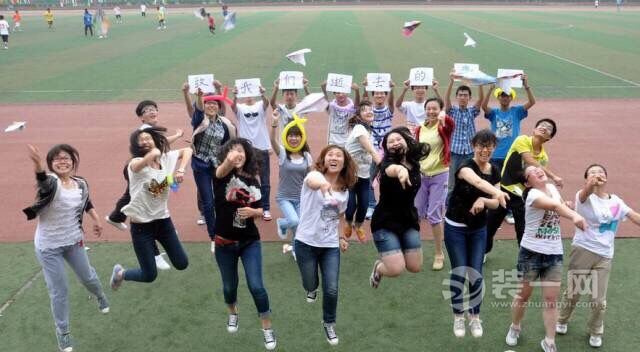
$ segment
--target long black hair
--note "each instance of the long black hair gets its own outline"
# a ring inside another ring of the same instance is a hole
[[[130,136],[130,144],[129,148],[132,158],[140,157],[144,157],[149,151],[144,149],[139,146],[138,141],[140,134],[145,133],[150,134],[154,142],[156,148],[160,150],[163,154],[170,150],[169,143],[167,139],[164,134],[167,130],[166,128],[158,126],[135,130]]]
[[[390,131],[383,137],[382,144],[384,155],[383,163],[389,163],[400,164],[405,156],[406,160],[412,168],[420,168],[419,162],[425,159],[429,154],[431,149],[429,144],[416,141],[407,127],[396,127]],[[388,151],[387,142],[388,136],[393,133],[397,133],[404,139],[407,145],[407,149],[402,152],[404,153],[392,152]],[[380,172],[380,167],[377,168],[376,175]]]
[[[252,176],[257,176],[261,160],[258,154],[249,140],[244,138],[235,138],[229,140],[222,146],[220,151],[218,155],[218,160],[220,164],[225,160],[228,154],[234,146],[239,145],[243,147],[245,155],[245,162],[242,168],[242,172]]]

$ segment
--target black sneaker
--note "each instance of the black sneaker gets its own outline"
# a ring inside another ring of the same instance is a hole
[[[316,302],[317,298],[317,290],[313,290],[315,291],[308,291],[306,295],[306,300],[308,303],[312,303]]]
[[[323,321],[323,326],[326,337],[329,344],[333,346],[338,345],[339,341],[339,339],[335,331],[335,323],[324,323]]]

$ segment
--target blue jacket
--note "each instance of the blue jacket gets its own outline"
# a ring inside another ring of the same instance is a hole
[[[93,21],[92,20],[92,15],[90,13],[86,13],[83,15],[84,25],[87,26],[91,26]]]

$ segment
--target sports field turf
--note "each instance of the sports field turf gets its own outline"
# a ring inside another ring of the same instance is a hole
[[[508,299],[497,299],[492,292],[499,286],[492,282],[494,270],[514,268],[516,251],[514,241],[499,241],[485,268],[485,300],[481,314],[485,332],[483,339],[473,339],[468,332],[464,339],[456,339],[452,332],[452,317],[448,302],[443,298],[449,265],[441,272],[424,271],[418,274],[407,274],[398,279],[383,279],[379,289],[373,290],[367,285],[370,267],[376,255],[372,244],[354,246],[342,256],[337,329],[341,344],[334,349],[325,342],[321,327],[321,298],[314,304],[306,304],[297,267],[291,257],[280,255],[280,245],[276,243],[263,244],[265,284],[269,294],[279,351],[441,351],[445,348],[457,351],[537,351],[544,332],[540,308],[529,308],[524,323],[520,346],[509,348],[503,341],[509,322]],[[160,273],[156,282],[149,284],[125,283],[118,292],[107,291],[112,311],[106,316],[98,312],[95,300],[89,301],[87,293],[74,276],[70,276],[71,330],[76,338],[76,351],[263,351],[258,319],[242,273],[239,287],[240,331],[234,336],[226,332],[226,312],[222,296],[219,272],[208,251],[208,243],[186,245],[190,261],[188,269],[182,272],[173,270]],[[631,331],[637,316],[638,280],[633,279],[640,242],[629,239],[618,240],[608,295],[608,308],[603,351],[632,351],[640,342],[639,336]],[[0,316],[0,337],[3,351],[55,351],[55,339],[46,288],[41,276]],[[2,302],[36,271],[38,266],[32,253],[32,243],[0,245],[0,261],[2,265],[0,298]],[[136,261],[130,244],[91,244],[90,257],[99,274],[103,284],[107,286],[112,264],[117,261],[127,266],[135,265]],[[559,351],[588,351],[586,327],[587,307],[577,308],[567,336],[557,337]],[[432,242],[425,242],[424,252],[429,255],[433,252]],[[540,302],[538,289],[532,302]],[[424,264],[431,264],[429,256]]]
[[[529,11],[511,11],[496,9],[481,11],[435,11],[422,7],[412,11],[396,11],[392,9],[329,11],[319,10],[291,11],[259,11],[238,9],[238,24],[235,30],[223,33],[221,14],[216,10],[217,35],[210,35],[204,22],[194,17],[190,10],[169,10],[167,30],[157,31],[154,12],[145,18],[133,13],[124,13],[124,24],[113,24],[108,39],[84,38],[81,15],[56,11],[55,31],[48,31],[41,16],[25,16],[23,23],[25,31],[10,35],[10,50],[0,52],[3,71],[0,103],[74,101],[135,101],[151,96],[157,100],[180,100],[179,87],[189,73],[214,73],[223,83],[232,84],[233,79],[259,77],[268,90],[280,70],[302,69],[316,89],[329,72],[353,74],[359,82],[366,72],[390,72],[399,85],[406,78],[411,67],[434,66],[436,79],[446,85],[448,73],[454,62],[477,62],[485,72],[494,75],[497,68],[523,68],[527,73],[538,97],[585,98],[640,97],[640,46],[640,16],[634,11],[617,13],[607,10],[552,11],[547,8]],[[286,53],[305,47],[312,48],[305,67],[294,65],[285,58]],[[404,38],[400,33],[402,22],[419,19],[422,23],[412,38]],[[477,48],[464,47],[464,31],[478,42]]]

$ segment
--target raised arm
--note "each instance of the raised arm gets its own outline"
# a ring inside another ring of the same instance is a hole
[[[232,92],[234,96],[233,95],[233,100],[231,106],[232,110],[237,117],[237,94],[238,92],[237,87],[234,86]]]
[[[490,98],[495,88],[495,84],[491,84],[489,88],[489,90],[487,94],[484,98],[482,104],[482,109],[486,115],[487,114],[490,112],[489,103]]]
[[[359,87],[356,82],[352,82],[352,84],[351,88],[354,92],[354,106],[357,110],[360,104],[360,92]]]
[[[328,101],[329,101],[329,99],[328,94],[326,89],[327,83],[326,79],[325,81],[322,82],[320,86],[325,99]],[[328,110],[328,107],[327,108]]]
[[[185,104],[189,118],[193,116],[194,109],[193,104],[191,100],[190,93],[189,94],[190,87],[188,83],[189,82],[185,82],[182,88],[183,96]]]
[[[266,90],[265,89],[264,87],[260,86],[259,88],[260,96],[262,100],[263,104],[263,111],[266,112],[269,106],[269,101],[265,95]]]
[[[449,78],[449,83],[447,89],[445,93],[444,101],[445,105],[445,111],[448,113],[452,106],[451,103],[451,94],[453,86],[455,76],[455,72],[453,69],[450,73]]]
[[[393,104],[394,104],[394,90],[395,84],[391,79],[390,83],[389,81],[390,89],[388,96],[388,106],[391,113],[393,114],[395,108]]]
[[[528,78],[526,74],[523,74],[522,77],[523,86],[527,94],[528,101],[525,105],[524,103],[524,108],[525,110],[529,110],[536,102],[535,97],[533,93],[531,88],[528,83]]]
[[[181,162],[178,164],[174,173],[176,182],[182,183],[184,179],[185,170],[191,159],[193,152],[192,148],[183,148],[178,150],[179,154],[178,160]]]
[[[161,157],[161,152],[158,148],[154,148],[146,154],[143,158],[139,158],[131,161],[130,166],[131,170],[135,173],[140,172],[144,167],[148,166],[157,158]]]
[[[364,89],[362,99],[364,101],[369,101],[369,95],[367,89],[368,82],[367,81],[366,76],[362,83],[362,85]]]
[[[270,102],[272,109],[277,109],[277,96],[279,88],[279,79],[276,79],[274,82],[273,86],[273,90]]]
[[[305,94],[305,96],[310,94],[309,87],[308,89],[309,81],[309,80],[305,78],[303,78],[303,87]]]
[[[28,145],[29,153],[29,157],[32,161],[34,166],[34,169],[35,173],[41,173],[45,171],[43,165],[39,150],[36,146],[29,144]]]
[[[400,95],[396,101],[395,103],[395,107],[399,109],[400,109],[404,100],[405,96],[407,92],[410,88],[410,82],[409,80],[405,80],[403,85],[403,89]]]
[[[484,100],[484,90],[482,85],[479,85],[478,88],[478,98],[475,103],[474,105],[476,109],[480,109],[481,106]]]
[[[176,129],[176,133],[173,135],[167,137],[167,142],[168,140],[169,144],[173,144],[173,143],[184,135],[184,133],[182,129]]]
[[[439,92],[439,82],[437,80],[433,80],[433,84],[432,89],[433,90],[436,97],[440,99],[442,99],[442,98]]]
[[[279,111],[277,109],[273,109],[272,114],[270,134],[270,143],[272,148],[277,156],[281,155],[280,154],[280,145],[278,141],[278,138],[277,133],[280,115]]]

